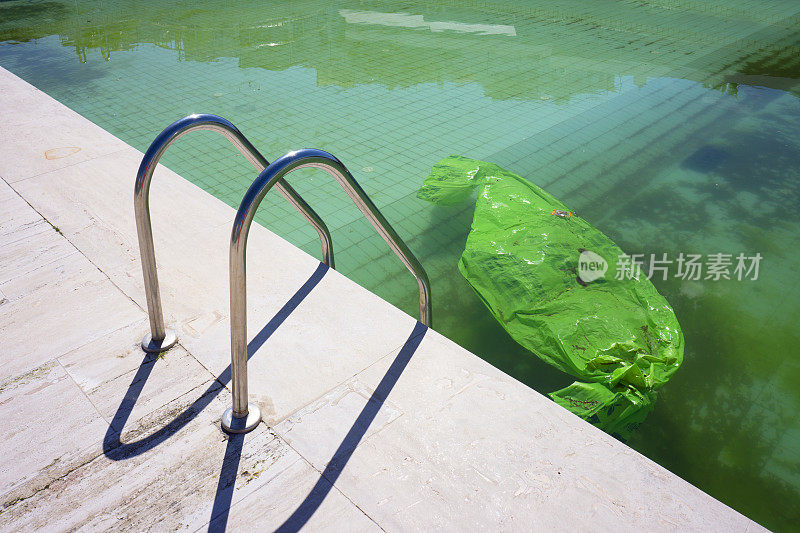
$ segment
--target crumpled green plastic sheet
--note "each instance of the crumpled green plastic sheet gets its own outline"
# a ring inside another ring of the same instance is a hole
[[[616,278],[617,261],[623,251],[611,240],[547,192],[519,176],[492,163],[452,155],[436,164],[418,192],[418,197],[438,205],[456,205],[466,201],[477,188],[478,193],[472,226],[458,266],[460,271],[498,321],[514,340],[544,361],[580,380],[549,395],[555,402],[611,434],[626,440],[653,408],[657,391],[678,370],[683,358],[683,335],[672,308],[645,276]],[[584,258],[603,258],[609,264],[604,276],[578,267],[582,253]]]

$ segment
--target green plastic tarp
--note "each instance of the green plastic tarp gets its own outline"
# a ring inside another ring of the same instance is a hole
[[[620,439],[627,439],[652,409],[657,390],[666,383],[683,362],[683,334],[672,309],[645,275],[630,268],[622,250],[610,239],[547,192],[519,176],[492,163],[452,155],[436,164],[418,192],[418,197],[438,205],[458,205],[468,200],[476,188],[478,192],[472,225],[458,268],[496,319],[515,341],[544,361],[580,380],[549,395],[555,402]]]

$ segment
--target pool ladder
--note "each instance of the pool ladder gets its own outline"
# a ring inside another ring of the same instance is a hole
[[[141,345],[145,351],[156,353],[167,350],[177,342],[177,333],[165,327],[159,288],[149,208],[149,190],[154,170],[166,149],[179,138],[192,131],[201,130],[215,131],[226,137],[260,172],[245,194],[236,214],[231,235],[229,255],[230,280],[232,405],[222,416],[222,428],[229,433],[244,433],[256,427],[261,418],[259,407],[248,402],[247,358],[246,257],[247,238],[254,215],[267,192],[274,187],[314,226],[320,238],[324,263],[334,269],[334,256],[330,232],[320,217],[283,178],[292,171],[301,168],[318,168],[324,170],[336,180],[389,246],[416,278],[419,288],[420,322],[430,327],[431,319],[430,284],[425,270],[343,164],[333,155],[319,149],[305,149],[290,152],[270,164],[232,123],[216,115],[196,114],[180,119],[169,126],[158,135],[144,155],[137,174],[134,192],[134,207],[151,332],[143,338]]]

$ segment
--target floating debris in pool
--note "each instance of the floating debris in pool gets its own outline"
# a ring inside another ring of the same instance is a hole
[[[618,438],[627,439],[653,408],[657,392],[682,364],[684,347],[683,334],[672,309],[646,276],[617,276],[624,252],[611,240],[550,194],[519,176],[494,164],[453,155],[436,164],[418,192],[418,197],[438,205],[455,205],[467,200],[476,188],[478,195],[472,225],[458,268],[496,319],[515,341],[544,361],[580,380],[549,395],[555,402]]]

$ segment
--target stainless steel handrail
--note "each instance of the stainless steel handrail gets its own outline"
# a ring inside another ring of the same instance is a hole
[[[215,131],[226,137],[260,172],[270,164],[233,124],[221,117],[209,114],[196,114],[182,118],[166,128],[157,136],[144,155],[137,174],[134,192],[134,206],[151,332],[144,337],[141,347],[148,352],[160,352],[168,349],[178,341],[174,331],[165,328],[158,281],[149,207],[149,190],[153,173],[161,157],[167,148],[179,138],[192,131],[201,130]],[[330,268],[335,267],[331,237],[327,227],[319,216],[298,194],[287,182],[280,182],[275,185],[279,191],[314,227],[318,233],[321,241],[323,260]]]
[[[254,216],[265,194],[289,173],[299,168],[313,167],[325,170],[337,181],[390,247],[417,279],[419,290],[420,322],[430,327],[431,319],[430,284],[426,273],[422,266],[342,163],[332,155],[324,151],[315,149],[306,149],[290,152],[276,160],[260,173],[246,193],[238,209],[231,234],[230,255],[231,354],[232,388],[233,406],[226,410],[222,418],[222,428],[231,433],[241,433],[249,431],[257,425],[261,417],[258,407],[248,403],[247,360],[246,261],[246,249],[249,230]]]

